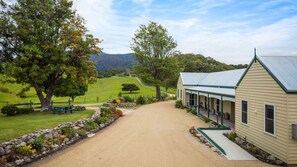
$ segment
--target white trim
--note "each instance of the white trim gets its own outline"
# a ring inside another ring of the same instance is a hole
[[[244,125],[249,125],[249,101],[244,99],[241,99],[240,102],[240,114],[241,118],[240,116],[240,122]],[[242,102],[245,101],[247,102],[247,123],[242,122]]]
[[[271,136],[276,137],[276,107],[274,103],[264,103],[264,133]],[[273,120],[273,124],[274,132],[273,134],[268,132],[266,132],[266,121],[265,123],[266,119],[266,112],[265,108],[266,110],[265,106],[268,105],[273,106],[273,110],[274,108],[273,113],[274,111],[273,115],[274,113],[273,117],[274,116]]]
[[[215,98],[221,100],[221,96],[216,95],[212,94],[209,94],[209,98]]]
[[[223,96],[223,101],[227,101],[236,102],[236,99],[234,98]]]
[[[208,94],[206,93],[199,92],[199,96],[203,96],[208,97]]]

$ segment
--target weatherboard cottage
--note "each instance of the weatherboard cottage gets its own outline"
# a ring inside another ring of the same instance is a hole
[[[249,65],[247,69],[235,70],[211,73],[181,73],[177,85],[177,99],[182,101],[184,105],[197,108],[197,114],[201,114],[210,118],[215,112],[220,114],[216,116],[221,124],[226,126],[226,124],[235,128],[237,134],[242,138],[246,138],[246,140],[288,164],[297,164],[297,56],[255,56]]]

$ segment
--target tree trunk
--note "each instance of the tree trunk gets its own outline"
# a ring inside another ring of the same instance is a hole
[[[74,103],[75,96],[72,96],[71,99],[72,99],[72,103]]]
[[[33,87],[35,88],[36,92],[41,104],[41,111],[47,111],[51,109],[51,99],[53,95],[53,91],[52,89],[48,89],[46,90],[46,94],[45,98],[42,92],[42,89],[38,86],[40,85],[34,84]]]
[[[159,102],[161,99],[161,93],[160,86],[158,85],[156,85],[156,98]]]

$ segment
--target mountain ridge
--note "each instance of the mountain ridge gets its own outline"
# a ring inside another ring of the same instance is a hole
[[[137,62],[134,58],[134,57],[132,53],[118,54],[110,54],[102,52],[98,55],[91,55],[91,60],[95,63],[97,71],[105,71],[111,69],[123,69],[132,68],[134,64],[138,63]]]

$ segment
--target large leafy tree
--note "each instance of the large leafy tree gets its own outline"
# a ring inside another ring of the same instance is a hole
[[[130,91],[131,94],[133,90],[134,91],[140,90],[138,86],[134,84],[122,84],[122,91]]]
[[[77,14],[72,8],[72,1],[66,0],[17,0],[14,4],[8,5],[2,0],[0,0],[0,59],[9,63],[9,67],[10,75],[16,78],[18,82],[30,84],[35,89],[43,110],[48,109],[55,89],[62,85],[68,86],[65,83],[79,79],[86,83],[91,78],[96,77],[96,73],[94,73],[94,65],[91,63],[89,54],[98,54],[101,49],[96,45],[101,42],[88,33],[85,24],[85,20]]]
[[[174,40],[168,33],[166,29],[160,25],[154,22],[151,22],[147,25],[141,25],[137,31],[132,39],[131,49],[134,51],[134,55],[136,59],[139,63],[135,66],[135,70],[140,78],[146,82],[155,86],[156,88],[156,97],[159,101],[161,98],[161,92],[160,87],[163,83],[167,76],[173,68],[170,64],[170,57],[174,52],[175,47],[176,48],[177,44]]]

